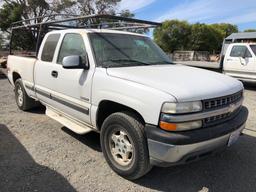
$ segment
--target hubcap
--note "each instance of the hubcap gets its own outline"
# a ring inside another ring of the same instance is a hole
[[[17,90],[17,99],[19,106],[22,106],[23,102],[23,93],[22,89],[20,85],[18,85]]]
[[[130,136],[125,132],[121,130],[120,131],[116,131],[111,134],[110,143],[110,147],[111,153],[114,158],[114,160],[118,163],[123,166],[126,166],[130,164],[133,158],[134,153],[133,150],[133,146],[131,142]]]

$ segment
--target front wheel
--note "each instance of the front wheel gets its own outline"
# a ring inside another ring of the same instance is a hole
[[[105,120],[102,126],[101,135],[101,142],[102,150],[106,160],[109,165],[116,173],[125,178],[132,180],[136,179],[144,175],[149,171],[151,167],[149,161],[149,156],[148,152],[147,141],[143,130],[144,126],[136,116],[131,113],[125,112],[119,112],[111,115]]]

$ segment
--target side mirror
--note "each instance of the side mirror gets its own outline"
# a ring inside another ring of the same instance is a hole
[[[89,63],[87,55],[84,61],[83,61],[82,57],[78,55],[70,55],[72,56],[67,56],[63,58],[62,62],[63,68],[68,69],[89,69]]]

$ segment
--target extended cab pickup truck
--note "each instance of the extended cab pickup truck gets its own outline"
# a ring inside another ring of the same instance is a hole
[[[147,173],[153,165],[162,166],[167,166],[191,162],[215,153],[231,145],[237,140],[245,126],[248,114],[247,108],[242,106],[243,98],[243,86],[241,82],[225,75],[197,68],[173,64],[161,49],[149,38],[140,34],[103,29],[69,29],[49,32],[45,35],[36,58],[16,56],[12,55],[8,56],[8,79],[15,88],[15,96],[18,107],[22,110],[29,110],[39,102],[46,106],[46,115],[58,121],[71,130],[79,134],[84,134],[90,131],[100,132],[102,151],[107,162],[115,172],[127,179],[136,179]]]

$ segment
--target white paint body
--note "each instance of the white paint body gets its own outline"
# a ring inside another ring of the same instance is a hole
[[[252,50],[250,46],[251,45],[256,45],[255,43],[233,43],[228,46],[223,63],[223,73],[228,75],[239,79],[245,81],[252,82],[256,82],[256,56],[254,52]],[[251,56],[243,58],[244,57],[235,57],[231,56],[231,52],[234,46],[243,46],[247,48]]]
[[[66,30],[61,31],[51,32],[46,35],[40,49],[37,59],[31,59],[23,57],[11,56],[8,57],[8,66],[9,70],[8,75],[10,81],[14,85],[13,78],[14,71],[20,75],[24,84],[33,86],[35,88],[49,93],[51,97],[47,97],[25,87],[28,95],[41,101],[50,111],[47,113],[54,117],[58,116],[52,110],[58,111],[60,116],[58,120],[61,122],[60,118],[66,117],[74,122],[79,122],[79,128],[77,132],[82,133],[81,129],[81,125],[85,125],[85,133],[88,127],[98,130],[96,123],[98,106],[103,100],[112,101],[127,106],[138,112],[148,124],[158,125],[160,111],[164,102],[177,102],[194,101],[224,96],[235,93],[243,89],[242,83],[230,77],[217,73],[195,68],[178,65],[165,65],[145,66],[114,68],[108,68],[96,67],[94,56],[87,34],[96,32],[113,33],[128,35],[132,33],[116,31],[104,30]],[[77,69],[65,69],[60,65],[56,63],[58,53],[63,38],[66,33],[79,33],[83,38],[89,60],[90,66],[89,70]],[[53,62],[45,62],[41,60],[42,49],[48,34],[59,33],[61,34],[54,56]],[[85,114],[67,105],[54,101],[52,96],[66,101],[77,107],[84,107],[89,109],[89,114]],[[59,75],[57,79],[50,76],[53,70],[58,71]],[[73,123],[68,123],[63,121],[63,124],[67,125]],[[140,34],[131,34],[135,36]]]

